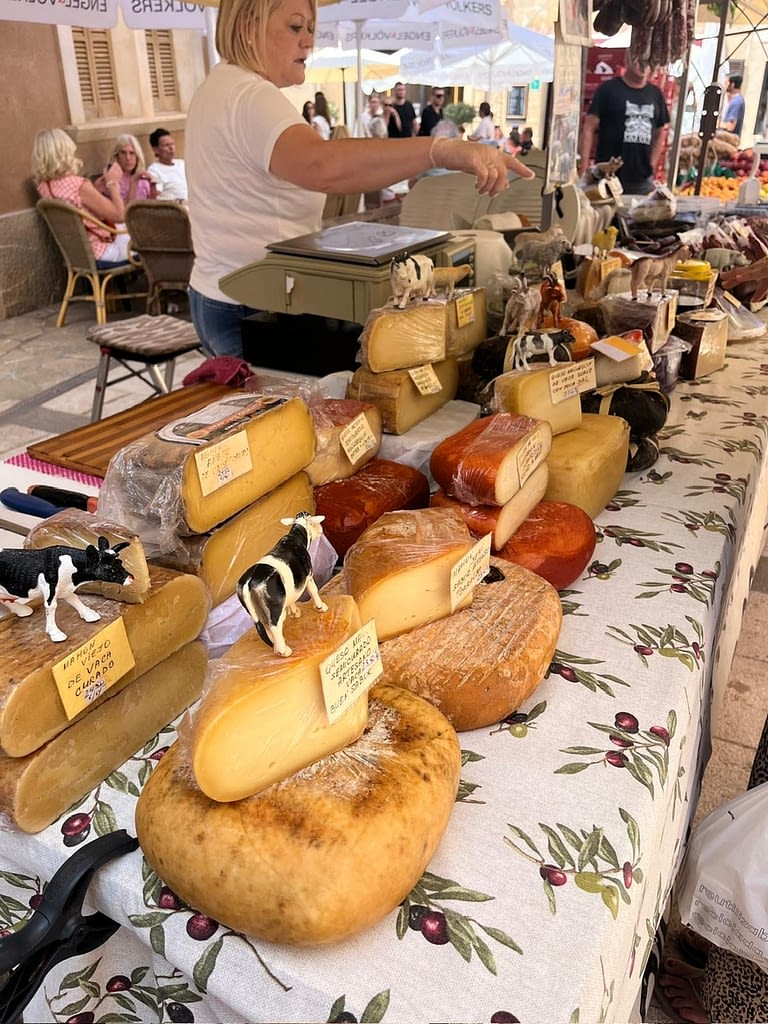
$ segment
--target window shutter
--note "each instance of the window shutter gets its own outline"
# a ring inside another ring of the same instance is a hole
[[[120,116],[121,112],[117,91],[115,74],[109,32],[105,30],[94,30],[72,27],[72,37],[82,100],[87,120]]]
[[[170,30],[145,30],[145,36],[152,92],[156,112],[179,110],[179,100],[176,71],[171,32]]]

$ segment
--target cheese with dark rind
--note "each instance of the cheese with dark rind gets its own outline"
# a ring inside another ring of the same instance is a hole
[[[136,809],[136,832],[148,863],[185,902],[237,932],[271,942],[301,946],[330,944],[360,933],[396,909],[422,875],[438,847],[451,814],[459,784],[461,756],[457,735],[445,718],[433,706],[400,688],[379,684],[370,693],[369,727],[357,742],[251,798],[233,803],[218,803],[207,798],[195,784],[181,744],[177,742],[160,761],[141,793]]]
[[[481,728],[497,722],[521,706],[535,690],[544,678],[557,644],[562,622],[562,608],[556,590],[540,577],[523,568],[493,557],[490,565],[502,573],[504,579],[475,587],[473,605],[443,620],[426,625],[381,644],[380,649],[386,681],[419,694],[440,709],[458,731]]]
[[[24,757],[11,757],[0,753],[0,813],[6,814],[23,832],[37,832],[47,827],[151,740],[157,733],[200,696],[208,662],[207,650],[200,641],[187,644],[136,680],[133,686],[109,697],[39,749]]]
[[[546,580],[557,590],[565,589],[578,579],[589,563],[596,545],[596,534],[593,521],[583,509],[566,502],[541,501],[504,546],[498,552],[498,557],[522,566],[539,575]]]
[[[416,425],[431,415],[455,397],[458,385],[458,365],[455,356],[431,365],[441,386],[439,391],[421,395],[408,370],[404,369],[380,373],[375,373],[362,366],[354,374],[347,388],[347,397],[375,404],[381,412],[384,432],[398,435],[406,433]]]
[[[554,437],[547,461],[549,469],[549,482],[544,498],[548,501],[562,501],[577,505],[593,519],[602,511],[618,490],[626,468],[629,445],[629,425],[621,417],[588,413],[583,413],[581,427]]]
[[[154,566],[150,570],[150,592],[143,604],[126,604],[95,596],[86,599],[86,603],[101,614],[101,621],[85,623],[67,603],[59,602],[56,619],[68,637],[63,643],[51,643],[45,635],[43,609],[36,609],[33,615],[21,619],[5,618],[0,623],[0,749],[16,758],[30,753],[130,684],[171,654],[200,635],[210,610],[210,597],[204,583],[197,577]],[[136,665],[74,719],[67,718],[51,669],[110,623],[121,616]]]
[[[430,468],[435,480],[444,493],[467,504],[504,505],[513,497],[535,469],[547,459],[552,442],[552,429],[546,421],[505,413],[498,414],[475,420],[437,445],[430,459]]]
[[[313,400],[310,405],[316,432],[316,453],[306,472],[313,486],[317,487],[332,481],[346,479],[359,471],[376,456],[381,445],[382,431],[381,414],[377,406],[367,402],[359,402],[352,399],[326,399]],[[354,463],[350,461],[342,443],[342,433],[360,415],[365,417],[367,427],[376,443],[360,454]]]
[[[430,499],[428,479],[423,473],[413,467],[389,460],[375,459],[349,479],[329,483],[315,489],[315,513],[324,516],[323,532],[340,557],[344,556],[349,548],[373,522],[386,512],[427,507]]]

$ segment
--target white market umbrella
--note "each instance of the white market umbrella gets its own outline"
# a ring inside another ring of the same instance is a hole
[[[364,48],[360,49],[360,64],[358,64],[358,52],[354,49],[344,49],[340,47],[324,47],[313,52],[307,62],[306,69],[306,78],[308,82],[317,83],[341,82],[345,83],[358,81],[358,67],[362,72],[362,80],[366,81],[389,78],[398,74],[401,60],[401,53],[389,54]]]

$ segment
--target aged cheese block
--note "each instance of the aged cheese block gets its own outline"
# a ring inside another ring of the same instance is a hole
[[[638,378],[644,370],[648,368],[648,358],[647,350],[642,351],[638,345],[638,353],[622,360],[618,361],[602,353],[595,352],[595,372],[596,386],[600,388],[611,385],[624,383]]]
[[[294,654],[287,658],[275,654],[253,630],[243,635],[213,667],[203,701],[195,714],[190,745],[190,758],[197,784],[206,795],[215,801],[234,801],[253,795],[358,739],[367,725],[367,700],[358,698],[334,723],[329,723],[324,701],[319,666],[362,626],[354,600],[344,594],[329,599],[326,613],[319,612],[311,605],[304,605],[300,619],[288,618],[283,633]]]
[[[425,474],[410,466],[384,459],[375,459],[349,479],[332,482],[315,489],[315,513],[324,516],[323,531],[339,556],[343,557],[349,548],[371,524],[386,512],[404,509],[426,508],[430,503],[429,482]]]
[[[362,364],[376,374],[445,360],[446,355],[446,304],[442,302],[421,302],[408,304],[403,310],[391,305],[370,310],[360,338]]]
[[[430,467],[436,483],[447,495],[469,504],[488,504],[503,505],[511,499],[538,466],[547,458],[552,442],[552,429],[546,421],[505,413],[498,414],[475,420],[437,445],[430,458]]]
[[[375,373],[364,367],[358,368],[348,386],[347,397],[376,404],[381,412],[384,432],[398,435],[405,433],[418,423],[425,419],[455,397],[458,384],[458,365],[456,359],[452,357],[431,365],[441,386],[438,392],[424,394],[420,393],[408,370],[397,370],[381,373]]]
[[[554,435],[573,429],[581,425],[581,406],[578,393],[563,397],[558,393],[557,382],[563,372],[563,367],[547,367],[528,371],[510,371],[494,378],[491,406],[495,411],[527,416],[549,422]]]
[[[21,758],[0,754],[0,811],[8,815],[19,829],[26,832],[37,832],[47,827],[156,735],[159,731],[200,696],[209,657],[204,645],[196,641],[186,645],[139,678],[131,688],[112,696],[35,752]]]
[[[189,415],[178,429],[188,437],[196,433],[215,434],[214,439],[198,446],[148,435],[120,450],[110,462],[100,495],[99,510],[121,522],[162,523],[163,529],[183,533],[206,533],[310,464],[315,450],[314,428],[310,412],[302,398],[281,398],[236,392],[218,402],[214,413],[204,410]],[[261,412],[255,405],[263,402]]]
[[[314,493],[306,473],[301,471],[208,534],[189,537],[178,537],[175,551],[158,557],[154,561],[178,570],[199,575],[211,593],[212,604],[216,606],[234,593],[240,576],[268,552],[286,532],[286,527],[281,524],[281,518],[294,516],[301,511],[315,512]]]
[[[105,536],[112,545],[126,542],[130,545],[120,552],[120,559],[125,568],[133,577],[133,582],[125,586],[107,582],[93,581],[79,585],[78,594],[97,594],[128,603],[140,603],[145,600],[150,588],[149,570],[142,543],[139,537],[134,531],[106,520],[103,516],[78,509],[64,509],[34,526],[24,540],[24,547],[34,549],[58,544],[80,548],[84,548],[91,544],[98,547],[98,537]]]
[[[172,653],[200,635],[210,608],[210,598],[202,579],[158,567],[150,567],[150,594],[143,604],[126,604],[95,596],[86,598],[86,603],[101,614],[101,621],[85,623],[68,604],[59,603],[56,620],[68,635],[66,642],[53,644],[45,637],[42,608],[23,619],[3,619],[0,623],[0,748],[13,757],[27,755],[70,725],[54,681],[52,667],[121,616],[136,665],[90,705],[91,709],[109,699]],[[88,712],[81,712],[73,722]]]
[[[471,533],[478,538],[489,533],[493,534],[492,545],[493,550],[497,550],[503,546],[540,501],[545,493],[548,481],[548,469],[546,463],[542,463],[531,475],[518,492],[503,506],[484,505],[470,505],[459,501],[446,495],[439,489],[431,496],[430,504],[434,507],[451,507],[458,510]]]
[[[545,579],[557,590],[562,590],[578,579],[589,563],[596,545],[596,534],[592,519],[578,506],[564,502],[541,501],[502,548],[498,552],[498,557],[525,567]]]
[[[499,721],[520,706],[543,680],[557,644],[562,622],[562,608],[556,590],[540,577],[525,569],[493,557],[490,564],[503,575],[501,580],[476,586],[472,606],[444,620],[426,625],[382,644],[380,648],[386,681],[405,688],[427,699],[441,710],[458,731],[480,728]]]
[[[397,907],[425,871],[447,826],[458,789],[461,759],[456,732],[435,708],[406,690],[379,684],[370,693],[369,727],[357,742],[251,798],[233,803],[213,802],[195,785],[181,745],[177,742],[160,761],[143,790],[136,808],[136,830],[145,857],[166,884],[190,905],[233,930],[275,943],[308,946],[338,942],[370,927]]]
[[[629,443],[629,426],[623,418],[584,412],[582,419],[582,426],[554,438],[548,458],[549,481],[544,500],[569,502],[581,508],[593,519],[602,511],[618,490],[626,468]]]
[[[385,513],[348,549],[344,562],[345,590],[357,600],[363,623],[375,618],[378,639],[383,640],[451,614],[450,575],[454,564],[469,551],[474,542],[460,514],[454,509],[433,508]],[[472,600],[471,590],[460,606],[465,608]]]
[[[314,400],[310,404],[316,435],[316,450],[315,457],[306,470],[312,485],[316,487],[332,481],[346,479],[361,469],[376,456],[381,445],[382,429],[381,413],[376,405],[346,399],[327,399]],[[358,435],[362,442],[353,450],[355,458],[351,461],[342,442],[350,449],[350,444],[343,433],[361,415],[365,421]]]

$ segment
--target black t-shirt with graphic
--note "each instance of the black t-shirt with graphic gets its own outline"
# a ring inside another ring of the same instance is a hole
[[[606,161],[613,157],[622,156],[623,165],[617,173],[626,192],[632,192],[633,186],[645,185],[654,173],[650,159],[654,130],[670,122],[669,113],[662,92],[654,85],[648,84],[638,89],[629,87],[622,78],[614,78],[600,85],[594,95],[588,113],[599,117],[596,162]]]

